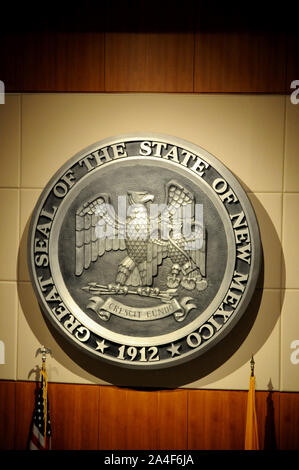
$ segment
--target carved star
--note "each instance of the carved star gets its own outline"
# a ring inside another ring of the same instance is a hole
[[[168,350],[171,354],[171,357],[173,357],[177,354],[178,355],[182,354],[179,352],[179,348],[182,346],[179,344],[176,345],[172,343],[171,345],[172,346],[167,349],[167,352]]]
[[[104,353],[104,350],[110,346],[106,345],[105,346],[105,341],[104,339],[100,342],[96,340],[97,346],[95,349],[95,350],[99,350],[102,353]]]

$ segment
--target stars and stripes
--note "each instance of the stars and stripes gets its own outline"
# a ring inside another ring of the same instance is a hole
[[[43,364],[41,385],[40,386],[36,398],[34,411],[33,416],[31,435],[29,445],[30,450],[51,450],[51,425],[50,420],[48,399],[47,388],[47,378],[46,371]]]

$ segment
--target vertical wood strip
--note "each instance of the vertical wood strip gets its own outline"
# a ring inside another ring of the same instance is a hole
[[[49,385],[49,399],[52,428],[52,447],[56,450],[98,450],[99,407],[99,387],[95,385],[78,385],[53,383]]]
[[[15,410],[16,416],[15,423],[16,421],[15,440],[15,450],[27,450],[28,448],[29,441],[34,408],[35,404],[35,400],[37,388],[37,383],[33,382],[16,382],[16,405]]]
[[[280,426],[279,430],[280,440],[280,450],[299,450],[299,393],[293,393],[282,392],[280,395]]]
[[[159,392],[159,415],[158,419],[159,443],[159,449],[166,450],[187,449],[187,402],[188,394],[187,390],[172,390],[168,391],[164,390]]]
[[[285,87],[286,61],[286,33],[281,33],[239,32],[230,31],[212,32],[196,32],[195,65],[195,92],[252,93],[284,93]]]
[[[294,32],[288,34],[287,41],[287,68],[285,88],[285,93],[288,94],[293,92],[294,88],[291,89],[290,86],[292,81],[299,80],[299,34]],[[299,85],[296,85],[297,90]],[[296,96],[298,100],[298,95],[296,95]]]
[[[2,39],[2,46],[0,68],[1,78],[6,86],[6,91],[41,92],[104,92],[104,33],[74,32],[34,32],[11,35],[7,34]]]
[[[114,387],[101,387],[99,417],[99,437],[98,448],[107,450],[114,449],[124,449],[126,446],[125,432],[126,433],[125,413],[126,403],[126,390],[119,390]]]
[[[197,449],[200,450],[242,450],[244,447],[244,439],[246,408],[246,392],[195,390],[189,390],[188,425],[188,449],[193,450]]]
[[[106,34],[105,73],[105,90],[109,92],[193,92],[193,63],[194,45],[192,33],[180,33],[126,32],[113,32]]]
[[[100,417],[100,436],[99,449],[137,450],[158,448],[158,434],[157,419],[158,397],[157,392],[122,389],[111,387],[102,387],[101,394]]]
[[[0,381],[0,450],[14,450],[15,423],[15,382],[7,381]]]

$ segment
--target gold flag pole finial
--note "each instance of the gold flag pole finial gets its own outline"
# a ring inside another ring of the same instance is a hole
[[[251,376],[254,376],[254,370],[255,362],[252,354],[250,362],[251,370]]]

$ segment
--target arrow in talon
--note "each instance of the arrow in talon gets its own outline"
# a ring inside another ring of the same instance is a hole
[[[169,289],[155,293],[151,291],[147,292],[143,292],[143,290],[139,288],[141,290],[127,290],[126,292],[122,290],[118,292],[117,290],[104,285],[101,285],[94,282],[90,282],[87,286],[81,288],[86,292],[91,292],[96,294],[105,295],[126,295],[130,294],[133,295],[138,295],[146,297],[157,298],[167,302],[167,301],[171,301],[173,297],[177,296],[177,289]],[[187,298],[190,299],[192,298]]]

